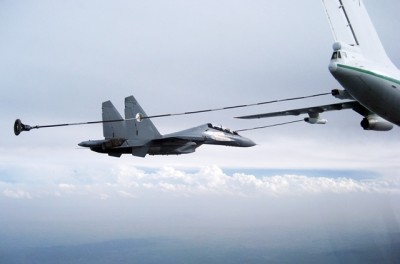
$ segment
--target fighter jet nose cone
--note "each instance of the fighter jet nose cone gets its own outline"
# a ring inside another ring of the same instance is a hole
[[[78,146],[83,147],[87,147],[88,146],[87,141],[82,141],[84,142],[80,142],[78,145]]]
[[[247,139],[245,143],[245,147],[252,147],[258,144],[255,143],[255,142],[249,139]]]

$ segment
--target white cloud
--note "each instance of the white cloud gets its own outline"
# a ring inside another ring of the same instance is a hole
[[[21,190],[16,190],[6,189],[3,191],[3,195],[8,198],[17,199],[31,199],[32,197],[29,192]]]
[[[73,185],[71,184],[67,184],[64,183],[60,184],[58,186],[61,190],[70,191],[75,189],[77,188]]]
[[[304,175],[286,174],[271,176],[256,175],[240,172],[228,174],[219,167],[214,165],[188,170],[166,166],[148,171],[131,166],[122,165],[109,169],[103,168],[101,174],[96,178],[99,168],[85,171],[92,180],[91,182],[82,181],[78,182],[70,174],[70,181],[67,174],[62,177],[64,182],[57,184],[50,180],[54,173],[54,168],[48,171],[44,170],[42,172],[40,187],[22,182],[2,183],[3,195],[9,198],[28,198],[48,196],[91,196],[106,200],[111,197],[134,198],[145,194],[161,192],[176,196],[211,195],[220,195],[254,197],[261,196],[281,196],[286,197],[325,194],[363,193],[400,194],[400,178],[366,178],[356,179],[345,176],[339,177],[313,177]],[[75,167],[74,172],[80,174],[80,169]],[[20,190],[22,185],[25,191]],[[63,167],[61,171],[65,172]],[[49,179],[46,183],[45,179]]]
[[[135,198],[136,196],[132,193],[125,191],[121,191],[123,190],[119,191],[119,194],[124,197],[131,198]]]

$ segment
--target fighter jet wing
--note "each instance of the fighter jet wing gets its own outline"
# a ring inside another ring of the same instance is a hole
[[[203,144],[205,140],[203,137],[194,135],[180,135],[180,133],[172,133],[174,134],[165,135],[161,138],[152,140],[151,143],[152,145],[161,146],[183,146],[189,143],[194,143],[199,146]]]
[[[235,117],[242,119],[253,119],[273,117],[284,116],[297,116],[301,114],[309,114],[309,116],[318,116],[318,114],[323,112],[336,110],[351,109],[364,116],[368,115],[371,112],[368,110],[357,101],[351,101],[347,102],[311,107],[296,109],[287,110],[283,111],[267,113]]]
[[[164,136],[163,138],[159,139],[152,140],[152,143],[163,144],[173,143],[174,144],[184,144],[188,142],[195,142],[200,144],[204,142],[204,138],[203,137],[189,136]]]
[[[160,148],[167,153],[172,154],[170,153],[177,154],[184,154],[196,152],[194,151],[205,142],[203,138],[195,137],[191,137],[181,136],[183,137],[175,136],[168,136],[160,139],[156,139],[151,141],[151,145],[154,147],[158,147]]]

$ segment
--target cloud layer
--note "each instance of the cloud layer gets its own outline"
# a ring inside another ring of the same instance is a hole
[[[0,180],[0,186],[3,197],[15,199],[32,199],[37,197],[54,196],[91,196],[106,199],[110,197],[134,198],[144,193],[165,193],[177,196],[208,195],[220,195],[249,197],[258,196],[270,196],[274,197],[285,196],[293,196],[329,194],[364,193],[389,194],[400,194],[400,180],[395,178],[391,179],[375,178],[370,179],[363,177],[356,179],[350,178],[345,175],[332,177],[313,177],[302,175],[287,174],[268,176],[259,175],[255,176],[249,173],[235,173],[227,174],[219,167],[215,165],[189,170],[179,169],[167,166],[151,170],[147,169],[141,169],[131,166],[122,165],[111,168],[92,169],[82,168],[75,168],[72,172],[63,167],[56,169],[52,167],[40,169],[42,176],[37,179],[40,184],[28,185],[24,181],[16,182],[5,182]]]

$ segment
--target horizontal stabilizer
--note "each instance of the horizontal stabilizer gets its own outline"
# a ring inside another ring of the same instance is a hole
[[[140,147],[136,147],[132,148],[132,155],[134,156],[141,157],[145,157],[148,152],[149,148],[149,145],[147,144],[145,145]]]

